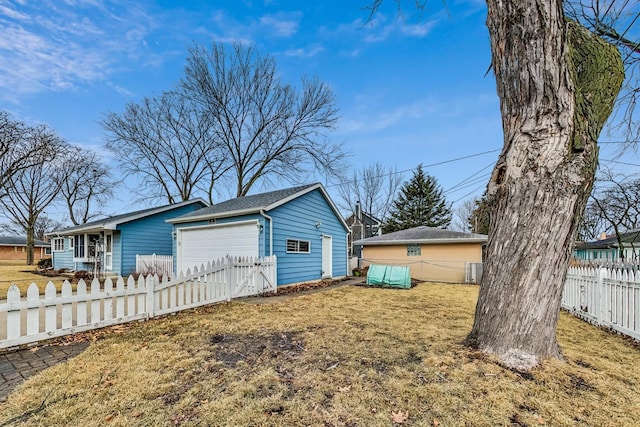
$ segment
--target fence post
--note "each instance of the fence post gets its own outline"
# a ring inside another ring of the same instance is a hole
[[[225,279],[227,282],[227,301],[230,301],[232,297],[233,286],[232,283],[232,271],[234,267],[232,261],[232,257],[231,257],[227,255],[226,260],[227,266],[226,270]]]
[[[146,295],[147,317],[150,318],[154,317],[154,301],[155,281],[153,276],[150,273],[145,279]]]

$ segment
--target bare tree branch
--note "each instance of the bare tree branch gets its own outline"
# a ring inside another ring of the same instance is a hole
[[[151,199],[163,198],[169,203],[174,203],[192,198],[200,191],[208,189],[207,197],[212,200],[213,185],[228,169],[211,119],[208,114],[187,98],[176,92],[167,92],[158,97],[146,98],[139,104],[129,103],[122,114],[109,113],[101,123],[107,134],[107,149],[116,156],[119,167],[129,175],[135,175],[141,178],[141,185],[136,190],[139,195]]]
[[[60,190],[60,194],[65,203],[71,222],[75,225],[83,224],[102,213],[99,208],[104,207],[107,201],[111,199],[116,182],[112,177],[107,166],[101,161],[95,152],[79,147],[70,147],[63,155],[60,161],[62,165],[61,172],[56,178]]]
[[[333,129],[337,120],[337,112],[334,95],[329,87],[317,79],[303,79],[301,94],[293,86],[282,84],[277,75],[275,60],[269,56],[262,57],[252,48],[237,43],[228,52],[223,45],[215,45],[209,50],[196,46],[191,49],[181,88],[184,97],[195,100],[206,115],[212,119],[212,129],[216,139],[225,149],[225,154],[229,159],[237,196],[246,195],[256,183],[274,180],[303,181],[314,169],[333,176],[341,173],[345,155],[339,146],[327,141],[327,132]]]

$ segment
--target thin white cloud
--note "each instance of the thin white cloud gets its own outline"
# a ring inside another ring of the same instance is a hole
[[[259,22],[267,29],[272,30],[273,34],[280,37],[290,37],[294,35],[298,32],[300,21],[302,14],[298,12],[291,13],[283,13],[272,15],[267,15],[260,17]]]
[[[117,92],[127,97],[134,97],[136,94],[123,87],[112,82],[109,82],[109,86],[111,87]]]
[[[244,20],[237,20],[221,10],[213,12],[210,19],[215,29],[205,28],[201,27],[199,32],[206,34],[211,37],[213,41],[225,43],[238,42],[247,44],[258,38],[289,38],[298,33],[303,14],[300,12],[284,12],[273,14],[264,15],[257,18],[248,18]]]
[[[16,10],[6,6],[2,5],[0,5],[0,16],[5,16],[13,19],[20,20],[26,20],[28,19],[28,15],[22,13]]]
[[[285,51],[284,54],[287,56],[294,57],[307,58],[312,57],[326,50],[320,46],[315,47],[306,49],[304,48],[290,49]]]
[[[120,60],[140,57],[140,50],[144,48],[144,40],[153,24],[151,18],[131,0],[112,0],[107,3],[90,0],[68,0],[64,2],[45,0],[36,3],[14,2],[0,4],[0,32],[4,35],[0,40],[0,89],[5,100],[17,99],[19,95],[48,91],[76,90],[84,85],[105,79],[117,67]]]
[[[441,105],[432,98],[423,99],[409,104],[397,106],[390,110],[384,109],[371,113],[371,99],[364,97],[356,102],[360,105],[353,117],[341,120],[339,127],[339,132],[344,133],[376,132],[400,125],[405,122],[414,121],[431,115],[441,110]]]
[[[400,36],[420,38],[428,36],[434,28],[439,23],[439,19],[435,18],[427,21],[423,21],[416,23],[411,23],[402,16],[398,16],[391,20],[381,13],[377,13],[371,20],[366,21],[360,18],[356,19],[349,23],[339,25],[335,30],[324,28],[324,32],[334,36],[340,36],[344,34],[356,35],[360,35],[364,41],[371,43],[383,41],[393,36]]]

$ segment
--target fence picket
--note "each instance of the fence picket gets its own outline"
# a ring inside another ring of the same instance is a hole
[[[21,314],[19,309],[13,309],[9,308],[7,315],[7,339],[15,339],[19,337],[21,332]],[[16,303],[20,303],[21,297],[19,288],[14,284],[10,286],[7,292],[7,301],[9,305]]]
[[[127,279],[126,287],[128,296],[127,295],[126,310],[126,316],[130,316],[137,313],[136,304],[136,290],[135,281],[131,274]]]
[[[76,288],[76,294],[78,297],[76,319],[76,326],[80,327],[87,324],[87,303],[85,299],[87,294],[86,287],[84,280],[80,280]]]
[[[124,279],[122,277],[118,277],[116,281],[116,295],[117,293],[116,300],[116,319],[120,320],[125,318],[125,302],[126,298],[125,293]]]
[[[104,282],[104,307],[103,320],[109,322],[114,318],[113,311],[114,307],[113,290],[113,283],[111,279],[107,277]],[[97,280],[95,277],[94,279],[96,282]]]
[[[40,332],[40,311],[39,304],[40,296],[39,289],[35,283],[29,285],[27,292],[27,302],[29,303],[29,307],[27,309],[27,334],[29,335],[36,334]]]
[[[72,302],[70,298],[72,295],[72,291],[71,284],[66,279],[63,283],[61,291],[62,302],[61,315],[61,326],[63,329],[70,328],[73,326]]]
[[[91,323],[97,326],[100,322],[102,317],[101,314],[101,296],[100,284],[98,280],[93,280],[90,285],[91,296],[92,300],[91,305]]]
[[[56,289],[54,284],[50,280],[45,287],[45,332],[49,333],[54,331],[57,327],[56,299]]]

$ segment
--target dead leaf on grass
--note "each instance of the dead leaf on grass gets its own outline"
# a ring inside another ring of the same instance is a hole
[[[392,412],[392,422],[398,424],[402,424],[408,420],[408,416],[409,416],[408,412],[398,411],[396,412]]]
[[[351,390],[351,385],[347,385],[349,386],[340,387],[338,390],[341,392],[347,392]]]

